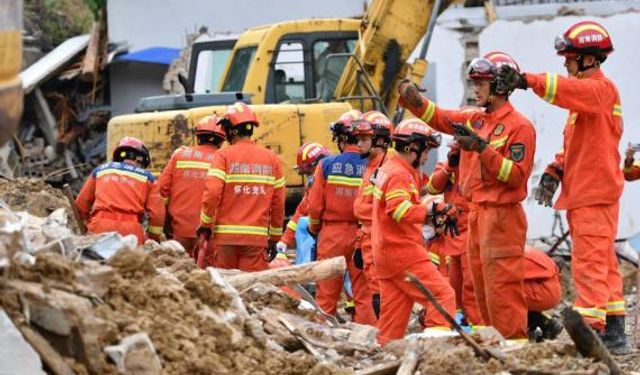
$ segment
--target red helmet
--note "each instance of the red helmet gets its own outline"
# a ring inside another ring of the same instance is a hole
[[[123,137],[118,145],[114,150],[113,155],[113,160],[120,163],[126,159],[139,161],[144,169],[150,165],[150,155],[148,150],[142,141],[133,137]]]
[[[361,117],[371,123],[373,130],[374,134],[381,135],[390,135],[393,127],[393,124],[389,118],[381,112],[373,110],[366,113]]]
[[[259,126],[258,119],[248,105],[242,102],[236,102],[235,104],[228,106],[224,115],[219,119],[218,123],[224,126],[228,126],[232,128],[247,124],[249,124],[255,127]]]
[[[224,130],[220,124],[218,124],[218,118],[214,115],[206,116],[200,119],[197,124],[195,128],[195,135],[207,135],[212,134],[218,137],[225,141],[226,137]]]
[[[438,133],[433,131],[428,125],[418,118],[411,118],[401,121],[398,125],[391,136],[394,141],[398,141],[406,143],[418,142],[422,143],[429,148],[435,148],[440,146],[441,142],[441,135]]]
[[[587,54],[597,56],[602,62],[613,50],[613,45],[609,33],[603,26],[596,22],[592,21],[582,21],[573,25],[566,30],[562,36],[557,36],[554,44],[558,55],[580,55]]]
[[[353,131],[352,129],[352,134],[355,136],[368,136],[366,135],[372,136],[374,135],[374,131],[371,123],[362,117],[361,119],[354,120],[352,123]]]
[[[354,109],[344,113],[331,125],[330,129],[333,135],[334,142],[341,140],[345,140],[351,143],[357,142],[353,136],[355,126],[354,122],[362,117],[362,113],[358,110]]]
[[[300,173],[308,174],[313,173],[315,167],[320,160],[325,157],[330,155],[329,150],[322,145],[318,143],[305,143],[298,149],[296,157],[296,165],[295,169]]]
[[[468,70],[468,78],[476,80],[492,80],[495,78],[500,66],[505,64],[510,66],[520,73],[520,68],[513,58],[505,52],[497,51],[493,51],[486,54],[482,57],[473,59],[470,64]]]

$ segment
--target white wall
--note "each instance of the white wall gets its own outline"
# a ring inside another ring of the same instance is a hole
[[[127,41],[130,45],[130,52],[154,46],[180,48],[186,45],[186,33],[192,33],[201,26],[207,26],[210,32],[227,33],[240,33],[250,27],[282,21],[306,18],[351,17],[363,14],[365,0],[324,0],[320,1],[300,0],[132,0],[109,0],[107,4],[108,16],[109,39],[114,42]]]
[[[497,49],[509,52],[525,71],[538,72],[550,71],[564,74],[563,59],[557,56],[553,48],[554,35],[560,34],[573,23],[586,18],[570,16],[530,22],[514,21],[498,21],[485,28],[480,35],[480,53]],[[638,65],[640,54],[637,41],[640,34],[640,13],[626,13],[603,18],[587,17],[601,23],[608,29],[613,40],[615,51],[603,65],[603,70],[618,86],[624,111],[625,129],[619,151],[623,152],[628,142],[640,142],[640,127],[637,122],[640,117]],[[512,98],[513,104],[535,124],[537,132],[537,148],[534,171],[529,182],[529,192],[537,184],[543,169],[552,159],[555,152],[562,147],[562,132],[568,111],[549,105],[530,91],[515,93]],[[437,85],[439,104],[450,107],[458,107],[463,96],[460,68],[463,60],[461,45],[451,45],[460,35],[437,26],[429,56],[438,62]],[[627,183],[621,203],[619,238],[640,231],[640,183]],[[550,234],[553,217],[551,209],[540,207],[529,198],[525,204],[529,222],[529,239]],[[592,173],[598,173],[598,166],[593,166]]]

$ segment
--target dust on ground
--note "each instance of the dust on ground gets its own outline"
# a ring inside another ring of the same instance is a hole
[[[33,215],[41,217],[46,217],[58,208],[65,208],[71,214],[70,207],[63,193],[59,190],[55,189],[41,180],[37,179],[18,178],[14,180],[8,180],[0,178],[0,199],[4,200],[13,211],[26,211]]]

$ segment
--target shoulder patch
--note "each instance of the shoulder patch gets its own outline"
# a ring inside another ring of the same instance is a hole
[[[517,162],[521,161],[524,157],[525,153],[525,145],[520,143],[516,143],[509,146],[510,156],[510,157],[513,161]]]
[[[505,126],[502,124],[498,124],[495,128],[493,132],[494,135],[497,136],[501,135],[504,131],[505,130]]]

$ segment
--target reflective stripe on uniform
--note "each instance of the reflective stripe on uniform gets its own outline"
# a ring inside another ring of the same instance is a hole
[[[354,177],[350,177],[330,175],[329,177],[328,175],[327,183],[330,184],[337,185],[341,185],[353,187],[359,187],[362,183],[362,178]]]
[[[170,201],[170,198],[168,197],[162,197],[163,203],[166,205],[168,205]]]
[[[271,227],[270,225],[269,229],[269,233],[270,235],[281,236],[283,233],[283,229],[280,227]]]
[[[557,90],[558,78],[558,74],[554,73],[546,73],[546,77],[545,94],[543,98],[546,101],[550,103],[554,103]]]
[[[373,194],[374,198],[379,199],[381,198],[382,194],[382,190],[374,186]]]
[[[284,177],[281,178],[276,180],[275,180],[274,184],[274,188],[281,188],[285,186],[286,182]]]
[[[259,235],[268,236],[268,228],[266,227],[253,226],[231,225],[216,225],[214,228],[214,233],[225,234],[244,234]]]
[[[440,265],[440,258],[436,253],[430,252],[429,252],[429,256],[432,263],[438,266]]]
[[[429,194],[436,195],[440,193],[432,184],[432,181],[430,180],[427,185],[427,190]]]
[[[297,229],[297,224],[294,220],[290,220],[287,225],[287,228],[295,232]]]
[[[320,220],[318,219],[313,218],[309,216],[309,223],[312,224],[316,225],[320,223]]]
[[[427,108],[421,118],[421,120],[428,124],[431,121],[435,114],[436,110],[436,104],[430,101],[429,100]]]
[[[161,235],[163,232],[163,227],[149,225],[147,231],[152,234]]]
[[[392,214],[392,219],[396,221],[397,222],[399,222],[406,213],[411,206],[411,203],[407,200],[405,200],[397,207],[396,208]]]
[[[225,181],[226,177],[226,172],[220,169],[212,168],[208,170],[207,176],[214,177],[216,177],[222,180],[223,181]]]
[[[510,160],[506,158],[503,158],[502,161],[497,179],[503,182],[507,181],[510,175],[513,165],[513,161]]]
[[[258,184],[275,185],[276,180],[274,176],[253,174],[227,174],[225,180],[226,183],[247,183]]]
[[[375,189],[374,185],[370,185],[363,189],[363,191],[362,195],[365,196],[373,195]]]
[[[206,162],[190,161],[177,161],[176,164],[176,168],[179,169],[209,169],[210,167],[210,163]]]
[[[622,108],[622,106],[618,104],[615,104],[613,108],[613,115],[618,117],[622,117],[623,113]]]
[[[201,211],[200,218],[201,222],[204,224],[211,224],[213,221],[213,219],[207,215],[206,215],[204,211]]]
[[[388,201],[391,199],[399,197],[405,197],[409,198],[410,196],[410,194],[404,190],[398,189],[399,190],[394,190],[389,192],[385,194],[385,200]]]
[[[625,311],[625,302],[626,301],[623,300],[619,301],[614,301],[607,303],[607,314],[616,313],[624,313]]]
[[[110,175],[113,174],[132,178],[145,183],[148,181],[148,177],[144,175],[138,173],[127,171],[117,169],[107,168],[96,173],[96,178],[99,178],[106,175]]]
[[[579,313],[581,315],[585,317],[589,317],[598,319],[604,321],[606,320],[606,310],[602,309],[594,308],[586,308],[574,306],[573,309]]]
[[[506,137],[499,138],[494,140],[490,142],[490,145],[495,149],[497,149],[503,146],[507,143],[508,137],[509,136],[504,136]]]

